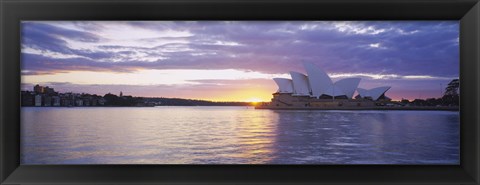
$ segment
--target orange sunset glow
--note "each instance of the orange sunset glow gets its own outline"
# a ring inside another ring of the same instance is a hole
[[[385,21],[376,22],[298,21],[259,22],[239,21],[230,22],[216,21],[185,22],[181,21],[137,21],[129,22],[107,21],[22,21],[22,90],[29,90],[36,84],[53,87],[60,92],[89,93],[101,95],[109,93],[118,94],[121,90],[126,95],[141,97],[161,97],[224,101],[258,102],[269,101],[278,88],[272,78],[290,78],[289,71],[295,71],[306,74],[301,64],[304,60],[310,62],[327,71],[334,81],[344,78],[358,77],[362,78],[361,87],[366,89],[381,86],[392,86],[387,95],[394,100],[434,97],[442,97],[442,91],[452,79],[458,78],[458,50],[450,49],[458,47],[458,24],[454,22],[428,22],[403,24]],[[441,34],[434,38],[429,33],[437,26],[443,26]],[[411,43],[420,43],[412,48]],[[424,37],[430,40],[420,42]]]

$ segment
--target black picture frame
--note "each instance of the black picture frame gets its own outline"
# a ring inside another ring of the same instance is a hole
[[[154,0],[119,0],[115,1],[101,0],[0,0],[1,39],[0,86],[0,184],[182,184],[406,184],[480,184],[479,111],[480,99],[480,3],[476,0],[298,0]],[[20,24],[21,20],[460,20],[460,83],[461,87],[460,104],[461,156],[460,165],[20,165]]]

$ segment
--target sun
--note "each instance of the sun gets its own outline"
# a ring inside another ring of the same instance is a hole
[[[262,99],[253,97],[254,98],[250,98],[245,101],[249,102],[254,103],[262,102]]]

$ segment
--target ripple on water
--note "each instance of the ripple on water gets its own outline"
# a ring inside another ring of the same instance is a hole
[[[148,108],[117,108],[113,107],[83,108],[46,108],[26,107],[22,108],[21,160],[23,164],[451,164],[459,164],[459,112],[431,111],[312,111],[308,110],[296,111],[283,110],[279,111],[247,109],[243,107],[166,107]]]

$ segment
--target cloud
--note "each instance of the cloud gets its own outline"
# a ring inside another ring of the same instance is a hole
[[[22,23],[22,74],[31,76],[52,75],[73,72],[102,72],[126,74],[149,70],[227,70],[232,69],[271,75],[285,74],[289,71],[304,71],[302,61],[313,62],[329,73],[339,77],[358,76],[371,80],[404,80],[414,84],[419,84],[428,81],[444,80],[459,77],[459,21],[348,21],[344,22],[326,21],[57,21],[27,21]]]
[[[455,78],[457,77],[441,77],[437,76],[421,75],[406,75],[404,76],[396,74],[383,74],[363,73],[333,73],[335,74],[330,74],[328,75],[332,78],[347,78],[358,77],[374,79],[390,79],[411,80],[450,80]]]
[[[405,75],[458,75],[459,56],[458,51],[458,21],[430,21],[390,22],[386,21],[354,22],[280,22],[276,21],[268,22],[257,21],[249,22],[219,22],[215,21],[183,22],[78,22],[72,23],[71,22],[24,22],[22,48],[22,54],[38,54],[60,63],[68,62],[65,58],[77,61],[66,70],[108,70],[119,72],[128,72],[132,69],[179,69],[183,68],[196,69],[223,69],[234,68],[271,73],[280,73],[285,71],[301,69],[300,62],[305,61],[315,62],[329,72],[358,72],[371,73],[382,71]],[[79,57],[86,63],[89,67],[77,67]],[[39,70],[30,68],[25,64],[25,70]],[[52,66],[40,68],[48,70]],[[31,61],[23,60],[24,64]],[[130,31],[121,32],[116,30]]]
[[[341,32],[344,32],[350,34],[369,35],[376,35],[384,32],[388,30],[381,28],[377,28],[374,26],[368,26],[361,24],[357,24],[349,22],[337,22],[333,24],[337,30]]]

